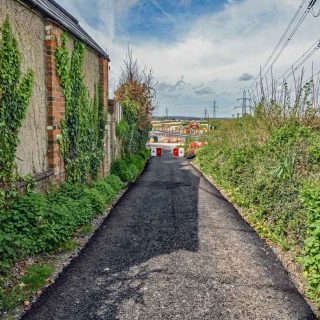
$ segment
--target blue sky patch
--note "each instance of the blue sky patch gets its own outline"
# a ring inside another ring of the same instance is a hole
[[[226,1],[222,0],[211,1],[209,0],[182,0],[178,1],[166,0],[141,0],[135,5],[131,7],[126,17],[122,20],[119,16],[121,23],[117,23],[118,32],[123,35],[129,36],[132,38],[146,38],[152,40],[160,40],[164,42],[171,42],[179,39],[180,35],[186,32],[192,27],[192,23],[200,16],[220,9]]]

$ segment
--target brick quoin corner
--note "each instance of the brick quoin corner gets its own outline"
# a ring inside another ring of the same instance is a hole
[[[61,37],[63,30],[51,21],[47,20],[45,26],[45,54],[47,103],[48,116],[47,121],[48,143],[48,164],[54,175],[54,180],[61,182],[65,180],[64,164],[60,150],[58,139],[61,134],[61,122],[64,118],[65,112],[65,99],[58,75],[56,69],[56,62],[55,55],[56,47]],[[105,113],[107,113],[108,103],[108,75],[109,63],[107,59],[103,57],[99,57],[99,70],[100,84],[102,92],[102,100]],[[105,175],[107,172],[106,156],[99,171],[101,176]]]

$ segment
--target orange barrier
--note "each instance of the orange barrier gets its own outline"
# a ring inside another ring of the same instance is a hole
[[[206,141],[202,141],[200,142],[196,141],[189,144],[189,152],[191,155],[196,154],[197,154],[198,149],[207,145],[208,143]]]

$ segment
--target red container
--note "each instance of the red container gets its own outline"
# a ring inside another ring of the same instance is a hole
[[[161,157],[162,155],[162,148],[156,148],[157,157]]]
[[[173,155],[174,157],[178,157],[179,155],[179,148],[173,148]]]

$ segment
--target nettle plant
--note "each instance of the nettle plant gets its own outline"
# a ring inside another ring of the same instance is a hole
[[[15,163],[15,155],[19,141],[18,135],[22,122],[25,117],[32,93],[33,85],[33,72],[29,69],[23,76],[21,70],[21,56],[19,51],[17,42],[12,33],[8,17],[7,17],[2,27],[2,38],[0,44],[0,137],[1,135],[0,144],[0,208],[6,205],[12,195],[14,183],[16,176],[14,173]]]
[[[74,48],[70,59],[67,47],[67,35],[64,33],[61,38],[60,45],[57,46],[56,51],[57,71],[64,94],[65,100],[65,117],[61,124],[62,133],[60,141],[61,152],[63,157],[68,181],[73,183],[86,181],[90,178],[96,178],[99,166],[101,165],[104,153],[104,132],[106,120],[103,108],[102,95],[102,90],[97,84],[95,87],[95,92],[93,101],[90,100],[87,88],[84,83],[83,71],[83,67],[85,47],[81,42],[75,41]]]

